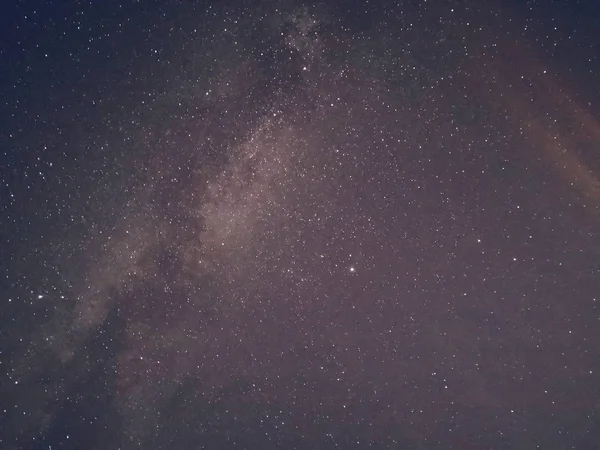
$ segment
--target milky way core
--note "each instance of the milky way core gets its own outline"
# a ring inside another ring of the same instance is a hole
[[[590,448],[599,432],[598,334],[600,166],[590,150],[600,140],[599,90],[577,88],[599,64],[590,47],[600,39],[574,12],[568,20],[554,7],[485,4],[359,4],[266,1],[205,4],[123,5],[111,11],[80,5],[45,24],[42,13],[16,8],[14,15],[37,30],[32,37],[15,38],[13,52],[38,56],[17,57],[5,74],[7,90],[0,136],[5,154],[3,191],[2,301],[6,302],[2,328],[0,448],[263,448],[385,448],[404,449],[537,448]],[[545,42],[567,29],[578,29],[579,38]],[[53,35],[61,20],[74,28]]]

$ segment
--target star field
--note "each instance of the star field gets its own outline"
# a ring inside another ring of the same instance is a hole
[[[0,302],[0,448],[189,449],[358,449],[599,448],[600,436],[600,157],[598,12],[589,3],[486,2],[265,2],[212,2],[16,3],[3,12],[0,53]]]

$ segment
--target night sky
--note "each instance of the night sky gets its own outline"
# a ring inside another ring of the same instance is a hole
[[[600,9],[595,1],[256,1],[8,1],[0,9],[0,449],[33,449],[600,449]]]

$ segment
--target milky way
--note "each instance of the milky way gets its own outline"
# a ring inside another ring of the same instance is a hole
[[[559,10],[494,4],[348,5],[266,1],[252,5],[241,2],[160,6],[123,5],[109,12],[75,5],[44,19],[44,9],[15,8],[13,71],[4,72],[2,141],[3,277],[1,447],[6,448],[593,448],[599,435],[598,333],[600,166],[592,150],[600,141],[599,90],[582,92],[578,86],[600,63],[589,56],[600,40],[586,25],[583,6],[567,20]],[[564,37],[575,22],[579,41]]]

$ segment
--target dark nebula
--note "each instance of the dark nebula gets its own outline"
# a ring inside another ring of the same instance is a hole
[[[0,20],[0,449],[600,449],[600,9],[591,2],[483,1],[361,2],[289,1],[8,2]]]

